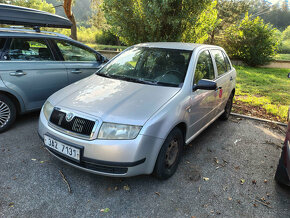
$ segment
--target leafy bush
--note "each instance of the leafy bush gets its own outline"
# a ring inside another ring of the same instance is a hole
[[[251,66],[264,65],[271,61],[276,54],[279,41],[275,36],[276,29],[272,28],[272,25],[264,23],[260,16],[253,19],[246,12],[245,18],[238,24],[230,26],[225,32],[226,43],[225,47],[229,54],[232,58],[236,58],[242,61]]]
[[[283,32],[282,34],[283,40],[290,40],[290,24]]]
[[[290,54],[290,39],[282,41],[282,43],[280,44],[282,44],[279,50],[279,53],[288,54]]]
[[[87,43],[95,43],[109,45],[119,45],[118,38],[110,32],[108,31],[104,31],[94,28],[95,27],[88,28],[81,26],[79,27],[78,28],[78,41],[84,42]],[[49,28],[47,28],[45,29],[48,29],[49,31],[56,32],[57,32],[67,36],[70,36],[71,32],[70,29]]]
[[[95,42],[99,44],[110,45],[118,45],[120,44],[118,38],[119,37],[117,37],[109,31],[98,31],[96,35],[95,36]]]
[[[92,43],[95,42],[95,38],[98,32],[99,31],[95,28],[86,28],[82,26],[78,28],[78,40],[84,42]]]
[[[134,44],[142,42],[165,41],[180,41],[185,31],[194,25],[203,11],[212,3],[212,0],[185,0],[181,1],[177,0],[164,0],[160,1],[152,0],[104,0],[103,7],[104,12],[107,22],[112,28],[112,32],[118,36],[123,41],[127,44]]]

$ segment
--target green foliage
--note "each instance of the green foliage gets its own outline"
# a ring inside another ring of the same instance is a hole
[[[126,46],[109,45],[97,44],[93,43],[87,43],[85,44],[92,48],[96,50],[107,50],[122,51],[126,49],[128,47]]]
[[[184,36],[185,31],[193,27],[202,12],[213,0],[185,0],[181,1],[177,0],[158,0],[160,1],[152,0],[104,0],[103,8],[108,24],[112,26],[112,32],[127,44],[133,44],[141,42],[156,41],[181,41],[183,34]]]
[[[283,32],[282,34],[283,40],[290,40],[290,24]]]
[[[214,28],[211,33],[211,36],[209,42],[212,44],[220,44],[220,38],[219,36],[224,34],[224,30],[230,26],[231,25],[236,23],[240,21],[242,17],[250,8],[250,4],[251,5],[249,0],[219,0],[216,6],[218,13],[217,21],[218,21],[214,27]],[[218,36],[216,40],[215,37]]]
[[[290,53],[288,54],[280,53],[275,56],[275,60],[289,60],[290,62]],[[290,52],[290,49],[289,50]]]
[[[287,77],[289,70],[287,69],[280,69],[258,68],[247,67],[235,66],[237,73],[237,78],[236,95],[238,100],[255,106],[260,106],[264,108],[269,112],[273,114],[282,118],[282,120],[286,121],[287,113],[288,109],[288,105],[290,105],[290,81]]]
[[[77,28],[78,36],[78,41],[90,43],[94,43],[95,41],[96,36],[100,31],[95,28],[88,28],[81,26]],[[53,32],[57,32],[70,37],[71,33],[70,29],[51,28],[45,28],[49,31]]]
[[[279,48],[279,53],[284,53],[288,54],[286,53],[290,54],[290,39],[288,40],[283,40],[282,43],[280,50]]]
[[[95,39],[96,43],[100,44],[111,45],[119,45],[119,41],[117,37],[109,31],[98,31],[95,37]]]
[[[251,66],[263,65],[271,61],[276,53],[277,48],[280,40],[275,37],[275,31],[270,24],[265,24],[261,18],[257,16],[254,20],[246,13],[245,17],[238,25],[233,25],[226,30],[225,33],[226,42],[225,47],[229,54],[232,58],[236,58],[242,61]]]
[[[88,28],[81,26],[77,28],[78,34],[78,41],[84,42],[87,43],[91,43],[91,44],[95,43],[109,45],[119,45],[119,42],[116,36],[111,33],[107,31],[103,31],[93,27]],[[69,35],[71,34],[69,29],[51,28],[46,28],[46,30],[53,32],[57,32],[67,36],[71,36]]]
[[[109,25],[107,23],[106,19],[104,15],[104,11],[102,10],[101,5],[103,4],[103,0],[91,0],[91,4],[92,14],[89,22],[93,27],[104,30],[108,30],[109,29]]]
[[[0,3],[10,4],[19,6],[31,8],[55,14],[55,9],[52,4],[47,3],[45,0],[0,0]]]
[[[217,1],[213,1],[212,3],[206,7],[199,16],[196,21],[193,25],[189,24],[188,23],[187,28],[183,33],[181,41],[185,42],[202,43],[209,39],[209,35],[214,29],[221,21],[221,19],[217,19],[218,12],[216,8]]]
[[[261,17],[266,21],[264,22],[270,23],[276,28],[281,29],[279,30],[284,30],[289,25],[290,15],[290,10],[286,11],[282,9],[277,7],[278,6],[273,6],[271,10],[270,9],[268,13],[261,14]]]

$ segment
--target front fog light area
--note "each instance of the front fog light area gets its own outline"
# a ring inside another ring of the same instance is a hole
[[[110,123],[103,123],[99,132],[98,137],[100,139],[108,139],[115,140],[119,139],[123,140],[128,139],[132,139],[136,138],[140,131],[142,127],[140,126],[129,125]]]

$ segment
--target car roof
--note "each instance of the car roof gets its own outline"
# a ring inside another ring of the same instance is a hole
[[[221,49],[221,47],[212,45],[202,44],[191,43],[175,42],[152,42],[148,43],[141,43],[134,46],[143,47],[160,48],[176,49],[185,50],[191,50],[191,51],[198,47],[200,48],[203,47],[208,47],[217,48]]]
[[[36,31],[32,29],[28,29],[10,28],[0,28],[0,37],[34,37],[38,38],[42,37],[49,38],[57,38],[70,39],[69,37],[59,33],[44,31],[36,32]]]

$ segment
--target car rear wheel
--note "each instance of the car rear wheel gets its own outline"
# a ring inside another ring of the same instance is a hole
[[[228,120],[230,114],[232,109],[233,100],[234,96],[234,93],[232,92],[226,104],[224,113],[220,116],[220,119],[223,120]]]
[[[162,146],[157,159],[156,164],[155,162],[154,174],[158,179],[162,179],[163,180],[167,179],[173,175],[177,169],[178,165],[180,161],[184,144],[184,140],[182,131],[178,128],[174,128],[169,134],[166,139]]]
[[[14,122],[16,118],[16,108],[13,102],[7,96],[3,95],[0,94],[0,132],[3,132],[7,130]]]
[[[283,186],[285,185],[290,186],[290,181],[285,167],[283,163],[283,151],[281,157],[282,158],[280,158],[275,175],[275,179],[277,183]]]

